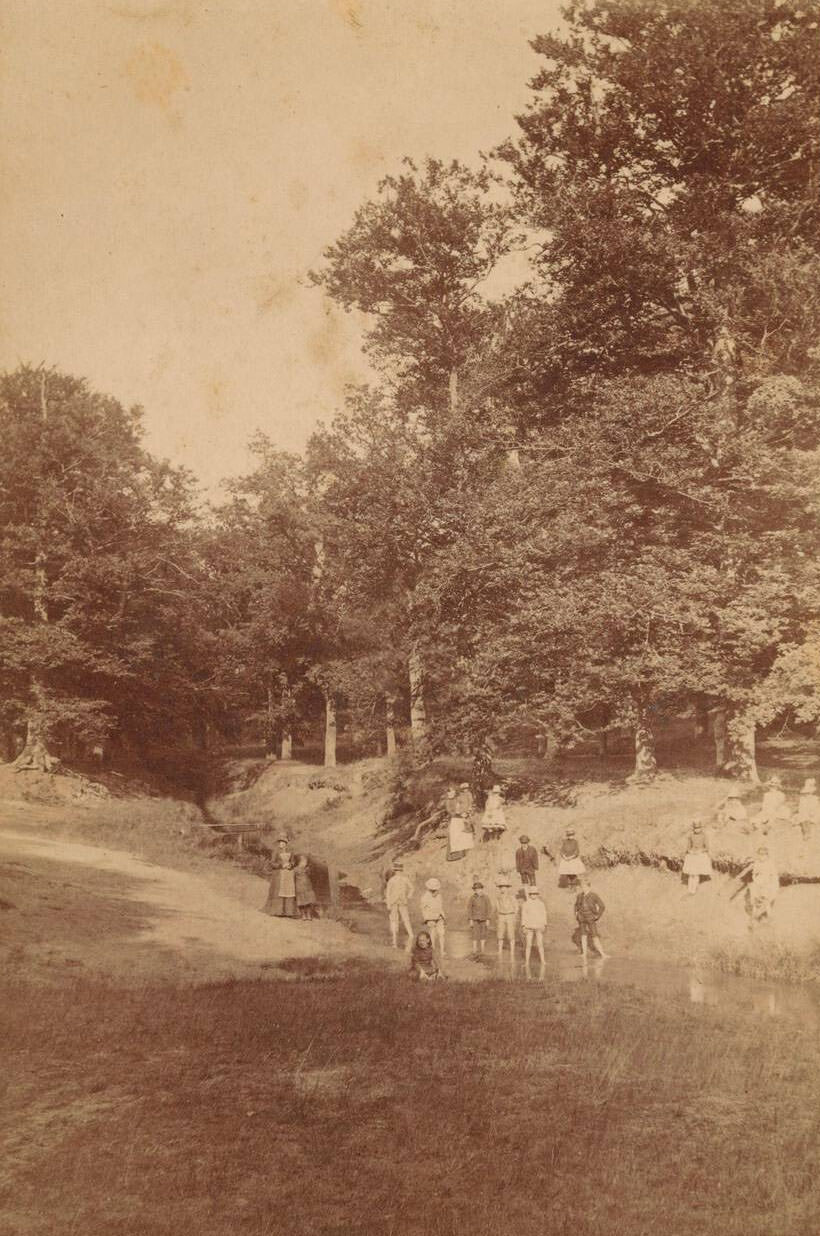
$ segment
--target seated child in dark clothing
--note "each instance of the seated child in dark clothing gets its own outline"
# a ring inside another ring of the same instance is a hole
[[[417,936],[411,953],[410,970],[411,977],[420,981],[438,980],[444,977],[435,959],[431,935],[426,931],[420,931]]]

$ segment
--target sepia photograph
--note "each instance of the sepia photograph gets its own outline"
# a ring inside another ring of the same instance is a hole
[[[0,0],[0,1236],[811,1236],[820,1229],[820,6],[817,0]]]

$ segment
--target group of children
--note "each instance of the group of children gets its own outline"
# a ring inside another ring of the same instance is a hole
[[[533,882],[523,881],[518,893],[514,893],[512,878],[502,871],[497,880],[494,905],[478,877],[474,878],[467,908],[474,958],[484,956],[494,914],[498,957],[503,957],[505,943],[509,944],[510,961],[514,956],[518,927],[523,935],[525,967],[529,967],[533,946],[537,950],[542,970],[546,963],[544,937],[547,924],[547,911],[540,892]],[[410,971],[412,976],[423,981],[444,977],[435,952],[442,958],[446,955],[446,920],[440,880],[431,876],[426,882],[419,904],[424,927],[415,937],[411,949]],[[605,908],[603,901],[591,888],[589,877],[585,873],[580,876],[580,889],[575,901],[576,928],[571,937],[586,962],[591,949],[606,958],[597,927]],[[409,915],[409,899],[413,888],[400,862],[396,862],[386,885],[385,898],[388,909],[393,947],[398,947],[399,920],[404,924],[409,946],[413,936]]]
[[[720,826],[758,834],[760,841],[753,857],[746,862],[737,877],[738,887],[732,897],[744,892],[752,925],[770,919],[779,889],[779,874],[768,840],[770,832],[776,833],[794,825],[799,826],[804,839],[808,838],[814,826],[820,825],[820,801],[815,778],[807,778],[801,788],[796,811],[792,813],[779,774],[772,774],[766,784],[758,813],[751,819],[737,787],[732,787],[717,814],[716,823]],[[713,869],[708,839],[702,820],[696,820],[692,825],[683,864],[683,872],[690,895],[696,893],[701,883],[711,878]]]

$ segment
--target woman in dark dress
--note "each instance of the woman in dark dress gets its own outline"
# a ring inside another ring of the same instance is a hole
[[[288,839],[282,835],[277,842],[277,849],[271,860],[272,874],[267,901],[263,909],[266,913],[277,916],[294,917],[296,912],[296,893],[294,875],[297,859],[290,847]]]

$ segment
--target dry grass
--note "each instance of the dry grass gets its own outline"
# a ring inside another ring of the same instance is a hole
[[[710,1010],[652,1004],[622,990],[496,983],[421,988],[379,971],[310,963],[298,982],[231,983],[184,991],[160,987],[134,992],[82,981],[66,992],[16,986],[0,993],[8,1082],[3,1129],[9,1141],[2,1162],[4,1233],[15,1236],[81,1232],[89,1236],[177,1236],[181,1233],[316,1236],[460,1236],[613,1233],[642,1236],[661,1229],[673,1236],[786,1236],[813,1231],[818,1210],[820,1057],[816,1040],[785,1023],[727,1019]]]

